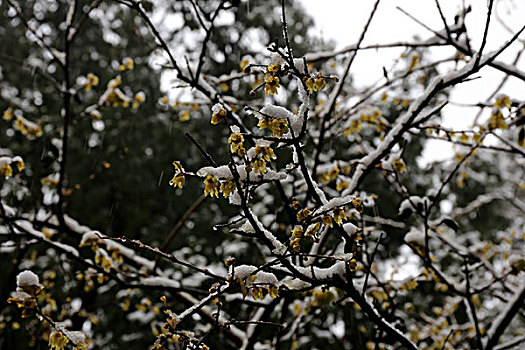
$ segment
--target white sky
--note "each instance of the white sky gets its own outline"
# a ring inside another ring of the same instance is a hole
[[[443,27],[434,0],[383,0],[379,5],[369,31],[365,37],[364,44],[387,43],[399,41],[410,41],[415,34],[428,39],[432,34],[396,9],[399,6],[433,29],[440,31]],[[376,0],[301,0],[303,4],[315,21],[316,27],[310,30],[319,36],[336,40],[338,48],[356,43]],[[379,51],[371,50],[359,53],[351,69],[351,73],[357,86],[365,86],[383,77],[382,66],[389,67],[393,59],[399,56],[403,49],[389,49]],[[455,89],[450,98],[450,102],[469,103],[484,102],[500,82],[503,75],[490,67],[480,71],[482,78],[462,84]],[[473,10],[467,17],[466,26],[472,38],[472,47],[479,47],[484,27],[487,10],[487,1],[479,0],[464,0],[466,5],[471,4]],[[507,25],[516,31],[525,23],[525,0],[496,0],[497,12]],[[469,127],[477,110],[448,104],[443,111],[445,117],[444,125],[458,129]],[[486,50],[494,50],[512,36],[498,21],[493,12]],[[432,146],[427,148],[425,158],[434,159],[444,159],[454,154],[451,146],[443,147],[444,142],[432,141]],[[510,78],[502,91],[512,98],[523,99],[525,84],[516,78]],[[462,7],[462,0],[440,0],[441,7],[449,24],[453,23],[454,16]],[[500,59],[511,64],[521,44],[515,44],[507,50]],[[454,49],[433,49],[434,57],[448,57],[454,54]],[[520,70],[525,70],[525,57],[517,63]],[[520,37],[525,40],[525,34]]]

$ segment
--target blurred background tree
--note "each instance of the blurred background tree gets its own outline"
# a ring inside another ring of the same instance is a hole
[[[218,160],[227,158],[227,147],[217,147],[228,131],[207,132],[211,106],[194,102],[189,89],[176,90],[169,69],[159,57],[159,48],[152,34],[136,13],[116,2],[81,0],[75,5],[85,13],[92,4],[97,5],[80,28],[71,51],[71,78],[81,87],[90,72],[98,77],[99,83],[88,91],[80,89],[74,99],[72,124],[69,138],[66,189],[70,192],[66,198],[67,213],[80,222],[89,222],[91,227],[115,236],[125,235],[158,246],[165,242],[170,231],[186,211],[202,194],[202,188],[193,180],[195,186],[186,186],[184,191],[168,188],[174,159],[184,159],[187,167],[196,167],[203,163],[202,155],[184,134],[189,132]],[[1,3],[0,41],[11,44],[0,46],[0,83],[2,94],[0,110],[4,111],[11,107],[26,118],[42,126],[44,135],[28,142],[26,136],[14,130],[12,121],[2,120],[0,124],[1,147],[9,146],[13,153],[22,155],[30,166],[19,180],[30,188],[30,193],[3,188],[2,199],[14,207],[38,212],[33,203],[46,208],[40,180],[57,173],[60,147],[62,97],[45,76],[51,76],[60,81],[64,74],[47,52],[35,43],[35,38],[8,2]],[[231,8],[222,12],[208,44],[203,73],[216,77],[241,71],[240,64],[243,59],[262,60],[267,45],[281,36],[279,0],[265,1],[233,2]],[[181,58],[197,59],[203,35],[189,0],[168,2],[142,2],[161,26],[163,35]],[[221,223],[233,209],[223,201],[206,199],[212,204],[200,206],[189,221],[178,232],[168,251],[187,246],[200,247],[201,253],[211,261],[223,259],[227,236],[212,234],[210,223]],[[125,334],[130,325],[123,322],[120,308],[106,308],[116,303],[93,290],[82,299],[83,314],[91,314],[101,340],[100,347],[117,349],[132,344],[138,348],[146,348],[151,342],[151,330],[145,329],[134,335],[116,339],[111,335]],[[60,48],[64,45],[63,21],[69,8],[70,0],[52,1],[18,2],[22,15],[49,46]],[[314,23],[296,0],[288,4],[288,15],[292,23],[294,51],[301,55],[312,47],[329,48],[330,44],[308,36],[308,30]],[[102,106],[97,109],[102,116],[91,115],[86,108],[97,103],[109,82],[117,76],[121,76],[123,92],[130,96],[142,90],[146,98],[139,108]],[[42,270],[60,263],[54,259],[37,259],[43,252],[33,245],[4,257],[19,260],[29,256],[40,265],[44,260],[47,266],[39,266]],[[1,346],[23,348],[26,333],[6,328],[2,329]],[[53,296],[60,306],[69,295],[83,294],[81,285]],[[8,313],[6,301],[13,284],[5,282],[1,289],[2,313]],[[211,13],[221,1],[200,2],[203,11]],[[120,70],[126,58],[133,58],[134,70]],[[249,95],[249,83],[242,87],[235,86],[236,90],[245,92],[242,98],[253,100]],[[9,264],[9,276],[14,277],[18,272],[18,264]],[[231,86],[224,82],[221,87],[225,96],[229,96]],[[190,120],[183,120],[188,111]],[[59,278],[57,284],[68,282]],[[39,341],[31,340],[33,347]]]

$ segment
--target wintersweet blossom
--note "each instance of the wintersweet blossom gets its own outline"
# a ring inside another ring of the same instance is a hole
[[[0,176],[4,176],[7,178],[13,176],[13,170],[9,163],[4,163],[0,165]]]
[[[494,108],[498,110],[498,111],[504,108],[506,108],[510,109],[512,104],[509,97],[505,95],[498,95],[494,104]]]
[[[6,109],[3,113],[3,119],[6,120],[11,120],[13,116],[13,111],[12,107],[10,107]]]
[[[326,85],[326,80],[324,79],[325,78],[320,77],[316,78],[313,84],[313,90],[317,92],[323,90]]]
[[[213,114],[211,119],[211,123],[215,125],[219,124],[224,118],[227,114],[227,113],[226,109],[222,108],[219,108],[217,112]]]
[[[230,145],[231,153],[236,153],[240,156],[244,156],[246,153],[246,151],[243,146],[244,138],[240,133],[232,133],[229,138],[228,142]]]
[[[405,162],[401,159],[395,159],[392,161],[392,165],[396,172],[401,173],[405,172],[406,170],[406,166]]]
[[[172,163],[175,169],[175,173],[172,179],[169,184],[172,186],[176,187],[178,186],[181,190],[185,182],[184,170],[182,166],[179,161],[175,161]]]
[[[344,210],[340,208],[334,208],[333,211],[334,218],[335,222],[339,225],[341,225],[344,220],[346,220],[346,214]]]
[[[266,161],[264,159],[260,158],[252,162],[252,166],[254,170],[255,173],[258,174],[264,175],[268,170],[266,165]]]
[[[236,185],[234,181],[232,180],[227,180],[222,183],[220,187],[220,190],[225,198],[227,197],[236,190]]]
[[[263,146],[257,145],[255,148],[255,154],[262,157],[264,160],[269,161],[276,158],[275,154],[272,148],[268,146]]]
[[[270,76],[265,80],[265,86],[266,96],[269,92],[271,94],[269,95],[278,94],[278,92],[277,90],[280,86],[280,81],[278,77]]]
[[[67,337],[60,331],[54,331],[49,337],[49,342],[50,350],[62,350],[65,348],[69,341]]]
[[[267,73],[271,75],[271,76],[275,76],[279,71],[280,69],[280,65],[278,64],[270,64],[267,69]]]
[[[218,180],[215,176],[211,175],[208,175],[203,182],[204,182],[205,186],[204,192],[205,196],[211,195],[209,196],[213,197],[214,196],[218,198]]]
[[[281,139],[283,135],[289,132],[289,129],[286,120],[279,118],[272,118],[268,123],[268,128],[272,131],[273,135]]]

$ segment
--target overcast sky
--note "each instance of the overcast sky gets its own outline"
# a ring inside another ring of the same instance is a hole
[[[425,39],[433,35],[395,8],[399,6],[432,28],[438,30],[443,28],[434,0],[383,0],[379,5],[378,10],[372,22],[371,27],[365,38],[364,43],[386,43],[411,40],[416,34]],[[311,29],[314,34],[336,40],[338,48],[357,42],[358,38],[376,0],[301,0],[305,7],[316,22],[316,27]],[[517,31],[525,22],[525,0],[495,0],[498,5],[492,19],[487,45],[487,50],[495,49],[512,36],[497,20],[496,14],[505,21],[506,25]],[[364,86],[382,77],[382,67],[387,65],[403,51],[401,48],[377,51],[371,50],[359,53],[353,66],[351,72],[357,84]],[[500,82],[502,75],[493,69],[488,68],[481,71],[483,78],[463,84],[456,88],[450,98],[451,102],[468,103],[476,103],[484,100]],[[485,0],[465,0],[466,5],[471,4],[473,11],[468,15],[466,25],[472,37],[473,47],[479,46],[484,27],[487,9]],[[450,105],[444,109],[445,125],[457,128],[469,127],[477,110]],[[502,90],[512,98],[523,99],[525,83],[512,77]],[[448,23],[453,23],[454,16],[461,8],[462,0],[441,0],[440,3]],[[446,153],[439,142],[427,151],[427,156],[433,159],[441,159],[454,154],[450,147]],[[500,57],[510,64],[521,44],[515,44]],[[437,57],[447,57],[455,54],[453,49],[437,49],[432,52]],[[525,70],[525,57],[517,64],[520,69]],[[525,40],[525,34],[520,37]]]

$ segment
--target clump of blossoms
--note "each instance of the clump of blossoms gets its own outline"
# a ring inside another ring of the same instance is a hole
[[[270,64],[267,69],[266,74],[267,75],[268,75],[265,80],[265,88],[266,96],[269,92],[271,94],[269,95],[277,94],[279,90],[277,90],[280,86],[280,80],[278,76],[277,75],[279,74],[280,70],[280,64]]]
[[[14,172],[13,167],[17,169],[19,173],[25,169],[25,163],[21,157],[20,156],[16,156],[12,158],[11,157],[3,156],[4,157],[0,157],[0,176],[4,176],[6,178],[12,177]]]
[[[263,130],[267,128],[272,132],[274,137],[281,138],[285,134],[289,133],[289,128],[287,123],[284,118],[275,118],[263,116],[258,123],[259,130]]]
[[[238,133],[232,133],[229,138],[227,142],[231,145],[230,147],[231,153],[236,153],[241,157],[245,155],[246,151],[244,147],[243,146],[244,138],[242,134]]]
[[[74,346],[74,350],[87,350],[90,341],[83,332],[77,331],[69,331],[57,329],[57,323],[53,322],[50,317],[50,311],[56,311],[56,301],[50,297],[48,293],[43,292],[44,287],[40,282],[39,278],[36,274],[29,270],[25,270],[18,274],[16,278],[17,287],[15,292],[13,292],[8,300],[9,303],[16,303],[18,307],[23,309],[22,314],[22,318],[27,318],[31,316],[36,312],[39,316],[44,318],[51,327],[55,328],[53,332],[49,335],[48,343],[51,350],[62,350],[66,348],[67,344],[71,342]],[[39,309],[38,302],[45,301],[49,303],[46,307]]]
[[[27,119],[22,116],[17,116],[14,125],[14,129],[18,131],[29,139],[34,139],[32,138],[43,136],[43,131],[42,126],[38,123],[33,122]]]

